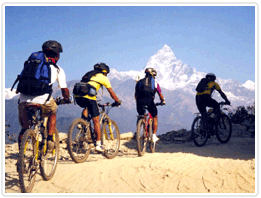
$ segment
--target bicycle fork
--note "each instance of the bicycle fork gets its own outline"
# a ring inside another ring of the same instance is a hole
[[[107,119],[108,124],[109,128],[109,132],[111,140],[114,140],[112,127],[112,123],[110,119]],[[108,140],[108,136],[106,132],[106,130],[104,127],[104,135],[106,140]]]

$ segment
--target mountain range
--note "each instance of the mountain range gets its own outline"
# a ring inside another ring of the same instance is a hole
[[[159,121],[158,134],[162,134],[172,130],[177,130],[182,128],[189,129],[197,111],[195,103],[195,88],[198,83],[207,73],[197,71],[189,65],[185,64],[180,60],[178,60],[169,46],[165,45],[158,52],[149,59],[145,67],[139,71],[118,71],[113,68],[108,76],[111,82],[114,91],[123,102],[120,108],[112,108],[108,115],[118,123],[121,133],[129,132],[130,131],[134,132],[136,123],[136,106],[134,98],[134,88],[137,80],[144,77],[146,68],[152,67],[157,70],[157,75],[156,79],[161,87],[164,96],[166,100],[167,105],[158,107]],[[216,82],[219,84],[231,102],[233,110],[238,106],[247,106],[253,104],[255,100],[255,83],[249,80],[242,84],[236,80],[232,79],[225,79],[217,78]],[[17,117],[17,103],[18,95],[6,88],[5,91],[5,114],[6,124],[12,125],[10,131],[18,131],[19,127]],[[58,110],[57,117],[57,127],[59,131],[67,132],[69,126],[73,119],[81,115],[81,108],[73,104],[71,105],[61,105]],[[100,89],[99,93],[101,96],[101,102],[112,102],[106,89]],[[79,81],[81,77],[79,79],[67,82],[68,87],[71,93],[75,83]],[[55,85],[53,95],[54,97],[61,96],[61,91]],[[219,101],[223,100],[216,91],[213,98]],[[160,100],[156,95],[156,101]]]

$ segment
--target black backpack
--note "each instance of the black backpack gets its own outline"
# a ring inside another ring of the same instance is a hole
[[[198,84],[196,88],[196,91],[200,93],[204,92],[207,88],[207,85],[210,81],[208,79],[204,78],[202,78]]]
[[[87,72],[82,78],[81,82],[79,82],[74,85],[73,92],[74,95],[84,96],[86,95],[95,96],[97,95],[96,88],[89,84],[87,83],[90,81],[91,77],[97,74],[98,73],[100,73],[100,71],[94,70]]]
[[[147,77],[146,77],[138,81],[136,87],[136,91],[138,95],[139,98],[152,97],[154,96],[156,92],[155,81],[153,77],[149,76]]]
[[[21,93],[34,96],[42,95],[47,93],[51,94],[52,92],[52,86],[50,85],[51,81],[51,70],[50,65],[51,63],[42,51],[38,51],[40,52],[35,52],[31,54],[27,61],[25,61],[23,70],[22,71],[15,81],[11,89],[12,90],[17,82],[19,82],[17,88],[17,93]],[[60,68],[54,64],[55,67]]]

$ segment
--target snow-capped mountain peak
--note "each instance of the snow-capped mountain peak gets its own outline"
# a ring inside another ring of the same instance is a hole
[[[247,80],[243,85],[244,87],[251,90],[255,90],[255,83],[253,81],[249,80]]]
[[[10,88],[5,88],[5,99],[11,99],[18,95],[17,93],[16,95],[16,90],[14,89],[13,88],[12,92]]]

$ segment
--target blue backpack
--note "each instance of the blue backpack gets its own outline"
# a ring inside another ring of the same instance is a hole
[[[50,63],[43,52],[39,51],[40,52],[35,52],[31,54],[27,61],[25,61],[23,70],[22,71],[20,75],[19,74],[11,89],[12,90],[14,86],[17,82],[19,82],[17,88],[17,93],[22,93],[28,95],[36,96],[41,95],[48,93],[51,95],[52,91],[52,85],[50,85],[51,81],[51,72]],[[57,67],[55,64],[54,65]]]
[[[155,82],[154,78],[150,76],[148,77],[146,77],[138,81],[136,87],[136,92],[138,93],[138,97],[141,98],[151,97],[155,96],[156,91]]]

